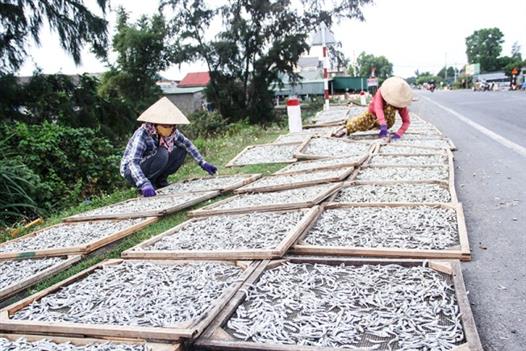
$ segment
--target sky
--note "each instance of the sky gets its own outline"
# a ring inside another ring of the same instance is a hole
[[[365,22],[346,20],[336,24],[333,29],[336,39],[342,43],[342,52],[353,61],[362,51],[376,55],[384,55],[394,66],[394,74],[404,77],[412,76],[417,68],[420,72],[429,71],[436,74],[445,64],[459,68],[466,64],[465,38],[477,30],[483,28],[497,27],[505,34],[502,55],[510,55],[513,43],[518,41],[524,58],[526,54],[526,0],[501,0],[497,2],[488,0],[375,0],[374,4],[364,7]],[[103,63],[98,61],[86,48],[83,53],[83,60],[81,66],[76,66],[70,56],[61,49],[55,36],[46,27],[42,32],[42,45],[38,47],[32,45],[29,50],[30,55],[18,73],[20,75],[31,75],[37,66],[45,73],[59,73],[70,74],[88,72],[102,72],[107,69]],[[150,0],[111,0],[112,11],[105,16],[110,23],[109,32],[111,37],[115,32],[115,9],[121,4],[130,14],[131,20],[135,20],[143,14],[150,15],[157,11],[158,2]],[[207,70],[203,63],[196,62],[180,66],[173,66],[160,74],[169,79],[182,79],[187,72]],[[320,47],[313,47],[307,56],[315,56],[321,53]],[[95,0],[85,0],[89,7],[94,6]]]

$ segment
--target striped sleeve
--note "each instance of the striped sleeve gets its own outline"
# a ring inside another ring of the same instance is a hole
[[[204,163],[204,159],[200,152],[198,150],[193,144],[183,133],[178,130],[177,131],[177,135],[175,140],[175,144],[177,144],[177,146],[185,148],[185,149],[200,166]]]

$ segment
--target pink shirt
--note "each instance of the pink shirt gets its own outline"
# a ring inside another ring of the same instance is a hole
[[[386,124],[384,113],[384,107],[386,103],[381,94],[379,89],[374,96],[369,106],[369,112],[376,116],[379,124]],[[409,111],[407,107],[402,108],[396,108],[402,119],[402,125],[400,129],[396,132],[399,136],[403,135],[410,125],[410,120]]]

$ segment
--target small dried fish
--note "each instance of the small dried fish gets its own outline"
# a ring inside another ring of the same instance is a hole
[[[52,258],[12,260],[0,260],[0,290],[17,283],[51,267],[57,265],[66,260],[66,257],[50,257]]]
[[[146,198],[142,197],[135,198],[124,202],[111,205],[99,208],[79,214],[75,217],[81,217],[105,215],[119,215],[131,213],[137,214],[137,213],[166,210],[195,200],[196,199],[205,195],[211,195],[211,192],[203,192],[199,193],[181,193],[163,196],[158,196]]]
[[[70,342],[54,342],[44,338],[36,341],[30,341],[25,338],[20,338],[13,341],[0,337],[0,350],[9,351],[152,351],[151,348],[143,344],[129,344],[109,342],[91,343],[84,345],[76,345]]]
[[[411,249],[430,249],[443,250],[459,243],[458,227],[456,213],[453,209],[422,206],[416,207],[358,207],[327,209],[323,212],[304,238],[304,242],[310,245],[348,247],[366,247],[377,248],[381,247]]]
[[[232,186],[250,177],[250,174],[238,174],[234,175],[213,177],[209,177],[187,180],[171,184],[163,188],[157,190],[157,194],[162,195],[166,195],[176,193],[221,190]]]
[[[63,224],[43,229],[37,234],[33,236],[26,236],[16,241],[9,241],[0,246],[0,253],[11,252],[31,251],[72,247],[84,245],[96,240],[99,240],[137,224],[145,220],[145,218],[138,218],[136,219],[91,221]]]
[[[450,149],[451,145],[447,140],[443,139],[417,139],[403,138],[401,139],[392,143],[395,145],[400,145],[415,146],[428,147],[439,148]]]
[[[207,262],[176,264],[167,264],[144,261],[125,261],[114,265],[103,266],[85,277],[35,301],[12,316],[13,320],[23,320],[113,325],[160,327],[168,328],[182,322],[193,321],[208,310],[228,287],[240,277],[241,269],[227,263]]]
[[[355,143],[340,139],[320,137],[311,139],[309,142],[301,152],[302,154],[314,156],[329,157],[358,157],[366,155],[371,145],[367,143]]]
[[[357,184],[341,189],[333,201],[338,202],[343,202],[360,203],[364,202],[377,203],[394,203],[398,202],[409,203],[446,203],[451,201],[451,195],[446,186],[438,184],[415,183],[417,184]]]
[[[335,167],[344,165],[355,164],[359,163],[362,159],[362,157],[357,158],[353,159],[352,157],[342,157],[340,158],[326,158],[317,160],[309,161],[297,162],[293,163],[274,173],[275,174],[283,174],[302,171],[307,171],[331,167]]]
[[[360,170],[355,180],[366,181],[425,181],[448,180],[448,167],[418,167],[366,167]]]
[[[362,350],[401,350],[405,351],[428,350],[445,351],[463,343],[465,339],[454,289],[448,278],[432,269],[420,266],[408,267],[393,264],[389,265],[335,266],[320,264],[288,263],[264,272],[258,281],[246,291],[246,298],[226,324],[225,330],[236,339],[258,343],[274,343],[339,348],[358,348]]]
[[[134,249],[134,251],[167,250],[229,250],[252,249],[275,249],[304,217],[306,212],[298,211],[288,212],[257,212],[238,215],[221,215],[202,218],[187,222],[179,229],[146,247]]]
[[[382,154],[439,154],[444,154],[444,151],[433,149],[420,148],[411,146],[406,146],[396,145],[396,143],[385,145],[380,147],[379,153]]]
[[[287,143],[285,144],[269,144],[255,145],[241,154],[234,162],[233,165],[239,165],[258,164],[271,163],[290,162],[294,157],[293,155],[300,143]]]
[[[373,156],[369,162],[369,164],[373,166],[384,165],[407,165],[422,166],[447,164],[448,160],[447,156],[442,154],[420,155],[411,155],[413,156],[403,155],[398,156],[390,155],[384,155],[378,154]]]
[[[264,206],[287,204],[312,201],[334,186],[333,184],[322,184],[313,186],[292,189],[274,192],[254,193],[241,194],[230,198],[219,205],[212,207],[215,209],[234,209],[247,207]]]
[[[238,189],[238,191],[248,192],[249,191],[253,191],[263,187],[293,185],[306,182],[317,182],[321,183],[333,179],[342,180],[346,174],[348,175],[350,170],[347,168],[336,168],[338,169],[318,170],[314,170],[309,172],[268,176],[259,179]]]

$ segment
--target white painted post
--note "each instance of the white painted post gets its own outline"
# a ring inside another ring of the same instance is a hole
[[[289,131],[290,133],[301,132],[302,128],[301,111],[299,99],[296,97],[290,97],[287,102],[287,109],[288,119]]]

